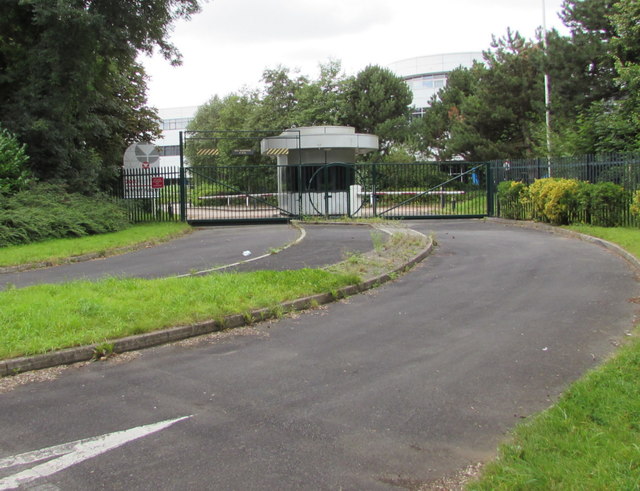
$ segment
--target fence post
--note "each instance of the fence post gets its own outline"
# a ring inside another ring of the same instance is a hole
[[[494,202],[493,183],[493,179],[491,166],[491,162],[486,162],[486,176],[487,180],[486,184],[487,188],[487,216],[494,216]]]
[[[377,198],[376,193],[377,189],[376,188],[377,184],[376,179],[376,175],[377,163],[373,162],[372,165],[372,180],[371,199],[372,205],[373,217],[377,217]]]
[[[180,208],[180,220],[186,223],[187,219],[186,191],[186,183],[184,163],[184,150],[183,131],[179,131],[180,162],[179,188]]]

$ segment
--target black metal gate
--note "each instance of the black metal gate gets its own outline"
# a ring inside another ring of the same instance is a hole
[[[369,202],[361,208],[360,216],[366,216],[393,218],[478,218],[492,214],[493,207],[491,174],[489,165],[484,163],[453,162],[437,163],[372,164],[359,166],[360,174],[368,177],[362,184],[362,194]]]
[[[285,155],[286,149],[274,149],[278,153],[262,154],[259,143],[266,137],[277,138],[272,131],[248,132],[239,131],[219,132],[198,132],[181,133],[181,168],[161,168],[123,171],[124,194],[135,220],[180,220],[192,223],[213,223],[280,222],[303,217],[330,217],[440,218],[483,217],[493,213],[492,182],[489,163],[473,164],[465,162],[407,163],[296,163],[277,156]],[[133,184],[138,187],[134,194],[126,189]],[[285,138],[296,140],[290,133]]]

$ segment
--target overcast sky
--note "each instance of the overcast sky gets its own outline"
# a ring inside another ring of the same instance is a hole
[[[259,87],[262,70],[283,65],[313,78],[317,77],[319,64],[332,59],[341,61],[344,72],[352,76],[371,63],[383,66],[402,59],[435,54],[485,50],[489,47],[492,34],[503,37],[508,27],[530,38],[534,37],[536,28],[543,24],[543,0],[204,0],[202,11],[189,21],[180,21],[170,39],[183,54],[183,65],[175,68],[160,56],[142,59],[149,76],[149,104],[159,108],[201,105],[215,95],[224,96],[245,86],[252,88]],[[545,0],[547,27],[566,31],[558,17],[563,0]]]

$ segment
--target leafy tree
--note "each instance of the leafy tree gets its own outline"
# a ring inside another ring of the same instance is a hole
[[[259,112],[254,128],[269,129],[284,129],[293,126],[296,119],[295,115],[299,105],[298,95],[302,88],[309,83],[307,77],[300,75],[292,77],[290,69],[283,66],[279,66],[274,69],[268,69],[263,72],[262,81],[264,85],[259,101]]]
[[[607,13],[604,20],[600,20],[594,35],[604,38],[602,44],[606,48],[612,68],[611,82],[615,90],[606,96],[594,101],[577,116],[575,128],[568,136],[573,143],[573,148],[576,153],[599,153],[636,151],[640,149],[640,98],[639,94],[640,84],[640,7],[637,0],[619,0],[615,2],[606,2]]]
[[[446,87],[433,97],[428,108],[423,117],[413,120],[409,139],[412,146],[424,159],[449,160],[453,158],[449,142],[453,125],[461,122],[462,117],[460,109],[465,100],[473,93],[481,75],[485,69],[483,64],[477,63],[470,69],[459,67],[448,74]]]
[[[31,180],[30,173],[26,170],[26,165],[29,159],[26,153],[24,144],[20,144],[13,134],[4,129],[0,128],[0,195],[5,194],[9,194],[23,189],[28,185]]]
[[[620,87],[621,96],[618,111],[621,120],[627,123],[629,128],[627,144],[623,150],[632,151],[640,150],[640,3],[636,0],[620,0],[616,5],[611,18],[616,30],[616,35],[612,42],[618,77],[616,81]]]
[[[242,94],[231,94],[223,98],[215,96],[207,103],[199,108],[189,127],[190,130],[202,130],[203,134],[197,134],[193,141],[189,141],[186,150],[186,154],[192,166],[213,166],[250,165],[264,163],[258,151],[260,135],[253,126],[253,122],[258,118],[259,102],[254,93],[247,92]],[[240,156],[232,154],[237,149],[255,149],[254,155]],[[217,149],[217,155],[206,154],[202,149]]]
[[[558,83],[573,83],[574,91],[582,94],[586,103],[602,100],[613,96],[617,91],[614,81],[615,75],[614,62],[609,49],[609,42],[614,35],[614,28],[609,15],[618,0],[564,0],[561,16],[564,23],[571,31],[570,40],[566,40],[553,53],[551,57],[566,65],[564,76],[559,78]],[[582,104],[580,108],[586,107]]]
[[[388,69],[373,65],[365,68],[355,76],[345,81],[342,102],[344,113],[342,117],[342,123],[355,127],[358,132],[375,134],[380,137],[382,152],[387,152],[393,143],[402,141],[406,136],[412,99],[412,94],[406,82],[394,74]]]
[[[514,158],[531,156],[534,152],[536,143],[536,129],[541,123],[544,113],[544,102],[541,66],[543,55],[540,43],[525,40],[519,33],[508,30],[504,38],[494,39],[490,50],[484,53],[484,63],[477,63],[470,69],[459,69],[452,72],[446,85],[425,115],[423,144],[430,145],[431,152],[443,160],[461,158],[471,161],[478,161],[510,157]]]
[[[136,59],[139,52],[150,53],[157,46],[164,55],[174,63],[179,63],[179,53],[166,39],[172,23],[179,18],[187,18],[199,9],[198,0],[142,0],[134,2],[122,0],[62,0],[55,2],[44,0],[8,0],[0,3],[0,117],[2,124],[16,134],[27,147],[31,168],[37,176],[47,180],[64,182],[77,189],[93,190],[101,179],[107,179],[120,164],[121,156],[129,141],[152,138],[158,133],[157,117],[154,111],[146,107],[146,75]]]
[[[320,75],[318,80],[308,82],[299,87],[297,94],[298,103],[293,120],[294,126],[335,125],[339,125],[343,109],[341,105],[341,94],[345,81],[345,77],[342,73],[341,63],[337,61],[331,61],[320,65]]]

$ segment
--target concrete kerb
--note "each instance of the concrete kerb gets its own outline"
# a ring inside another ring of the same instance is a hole
[[[229,315],[220,320],[212,320],[184,326],[180,326],[90,345],[64,349],[45,354],[0,360],[0,377],[8,376],[30,371],[87,361],[95,359],[97,348],[108,343],[114,353],[122,353],[156,346],[222,330],[246,326],[258,322],[275,318],[285,313],[304,310],[336,301],[376,287],[391,280],[398,274],[408,270],[423,260],[433,251],[434,243],[429,237],[426,247],[414,257],[392,271],[367,279],[358,284],[346,286],[333,293],[322,293],[281,303],[278,307],[258,309],[249,313]],[[411,233],[418,233],[410,229],[405,229]]]
[[[559,227],[537,222],[527,221],[511,220],[507,219],[490,217],[485,219],[488,221],[505,225],[538,230],[570,238],[578,239],[587,242],[600,246],[616,254],[627,261],[634,269],[640,271],[640,260],[619,246],[606,240]]]

